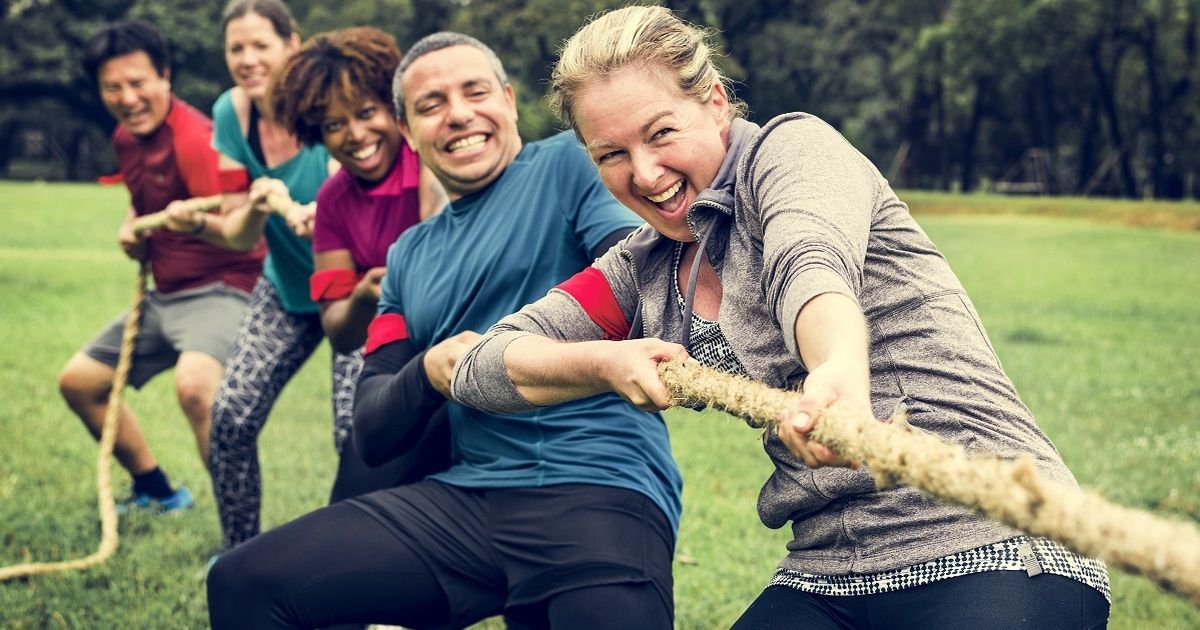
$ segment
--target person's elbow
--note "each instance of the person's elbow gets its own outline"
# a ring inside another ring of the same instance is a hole
[[[353,445],[364,462],[370,467],[374,468],[382,465],[388,462],[392,457],[390,449],[384,448],[380,445],[378,440],[373,440],[367,431],[352,431],[353,441]]]
[[[350,354],[363,347],[366,340],[366,334],[361,334],[356,335],[353,332],[342,330],[335,332],[327,327],[326,332],[333,350],[342,354]]]
[[[224,245],[227,249],[242,252],[247,252],[253,250],[258,244],[260,235],[242,232],[240,233],[230,234],[222,233]]]

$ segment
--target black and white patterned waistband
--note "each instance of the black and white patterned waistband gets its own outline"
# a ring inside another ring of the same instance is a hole
[[[980,572],[1011,570],[1022,570],[1033,576],[1043,572],[1073,579],[1097,590],[1111,603],[1111,594],[1106,567],[1102,561],[1075,554],[1056,542],[1040,538],[1023,536],[956,553],[923,563],[877,573],[830,576],[811,574],[784,569],[778,569],[768,586],[784,586],[811,593],[834,596],[852,596],[885,593]]]

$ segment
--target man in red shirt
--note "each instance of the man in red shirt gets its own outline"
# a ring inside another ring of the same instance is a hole
[[[129,383],[138,388],[157,374],[174,366],[177,397],[194,433],[202,461],[207,461],[211,407],[223,370],[223,364],[246,305],[250,291],[260,273],[265,250],[263,243],[248,253],[219,248],[221,215],[179,216],[168,221],[165,229],[146,234],[133,230],[133,218],[164,209],[173,201],[212,195],[243,185],[247,176],[244,170],[220,172],[216,152],[211,146],[212,121],[171,93],[168,43],[160,31],[146,21],[128,20],[102,26],[89,41],[84,52],[84,68],[96,81],[102,101],[118,123],[112,138],[121,173],[131,195],[131,206],[117,233],[120,244],[130,258],[149,262],[155,286],[145,298]],[[67,363],[58,378],[61,394],[95,437],[100,434],[114,375],[126,313],[121,313]],[[114,455],[133,478],[133,494],[118,509],[149,508],[168,511],[190,507],[193,499],[185,485],[174,490],[155,459],[130,408],[121,407]]]

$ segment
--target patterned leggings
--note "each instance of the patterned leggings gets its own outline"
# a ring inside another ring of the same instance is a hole
[[[255,536],[260,530],[261,484],[257,439],[281,390],[314,351],[324,337],[318,314],[292,314],[283,310],[273,286],[261,278],[255,287],[225,367],[225,374],[213,405],[209,465],[223,536],[224,549],[229,549]],[[333,404],[335,448],[341,453],[351,431],[354,393],[363,358],[360,351],[348,355],[333,353]]]

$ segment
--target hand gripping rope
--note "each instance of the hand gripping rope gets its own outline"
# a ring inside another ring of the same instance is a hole
[[[968,457],[962,447],[915,428],[900,416],[885,422],[847,412],[835,406],[817,418],[810,438],[867,467],[881,490],[903,483],[929,493],[944,502],[960,505],[1030,534],[1050,538],[1083,555],[1098,558],[1128,573],[1140,575],[1200,606],[1200,530],[1193,524],[1165,519],[1143,511],[1114,505],[1097,495],[1039,478],[1032,460],[1026,456],[1013,462],[996,457]],[[716,372],[692,360],[659,363],[659,375],[676,402],[701,403],[747,420],[753,426],[775,429],[779,416],[799,394],[776,389],[743,377]]]

